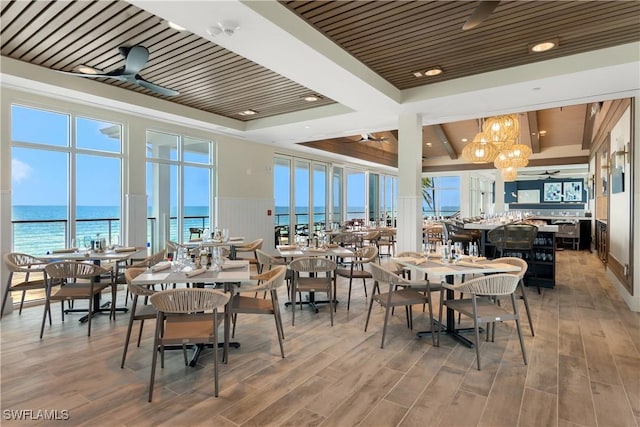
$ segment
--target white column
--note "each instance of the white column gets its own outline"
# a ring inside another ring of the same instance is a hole
[[[10,123],[11,119],[10,108],[10,101],[5,97],[1,104],[0,115],[1,113],[0,122],[4,124],[0,128],[0,254],[10,253],[12,248],[11,199],[11,163],[12,153],[11,146]],[[4,263],[0,261],[0,297],[4,294],[8,279],[9,272]],[[5,314],[12,312],[13,301],[10,293],[6,302]]]
[[[398,130],[398,193],[397,252],[421,250],[422,245],[422,211],[421,184],[422,162],[422,121],[419,114],[403,114],[399,116]]]
[[[145,246],[147,241],[147,206],[146,183],[146,128],[135,122],[130,125],[125,134],[127,140],[125,166],[127,172],[123,174],[125,193],[125,210],[123,218],[123,227],[121,239],[121,244],[129,246]]]
[[[471,210],[472,202],[472,198],[475,197],[475,192],[472,191],[471,181],[471,177],[469,172],[460,172],[460,214],[462,218],[472,216]]]

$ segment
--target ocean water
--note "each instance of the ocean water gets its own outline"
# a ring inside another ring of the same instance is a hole
[[[18,205],[12,207],[13,237],[13,251],[36,255],[45,254],[49,251],[67,246],[66,238],[68,227],[67,206],[34,206]],[[69,239],[76,237],[76,246],[82,249],[85,236],[91,238],[105,238],[107,242],[122,243],[120,229],[121,223],[119,217],[121,209],[117,206],[77,206],[76,236],[69,236]],[[209,227],[208,208],[203,206],[185,207],[185,215],[183,235],[183,240],[188,240],[190,227],[204,228]],[[170,222],[170,240],[178,240],[177,221],[173,212]],[[152,224],[157,227],[157,221],[148,214],[147,227],[148,241],[151,241],[151,228]]]

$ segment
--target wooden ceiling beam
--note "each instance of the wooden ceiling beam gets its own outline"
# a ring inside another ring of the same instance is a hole
[[[541,149],[540,148],[539,132],[538,123],[538,118],[537,111],[532,111],[527,113],[528,131],[528,136],[530,140],[530,145],[533,153],[540,153]]]
[[[467,164],[443,165],[423,166],[422,171],[425,172],[453,172],[475,170],[482,170],[495,169],[493,163],[481,164]],[[581,164],[586,164],[590,161],[588,156],[575,156],[571,157],[567,157],[544,159],[540,159],[530,160],[528,166],[532,167],[564,165]]]
[[[450,139],[449,139],[441,125],[437,124],[433,126],[434,130],[436,134],[440,140],[448,154],[451,159],[454,160],[458,158],[458,155],[450,142]]]

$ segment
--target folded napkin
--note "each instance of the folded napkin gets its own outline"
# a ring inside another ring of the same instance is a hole
[[[186,276],[190,278],[201,274],[206,272],[207,270],[204,268],[200,268],[198,269],[192,270],[185,273]]]
[[[421,258],[407,257],[397,257],[393,259],[395,261],[402,262],[415,265],[418,265],[424,262],[425,260]]]
[[[339,247],[339,245],[334,243],[330,243],[325,246],[328,248],[335,248]]]
[[[230,261],[232,260],[224,262],[221,266],[220,265],[221,270],[225,270],[243,268],[248,265],[247,262],[243,261]]]
[[[136,247],[119,247],[114,250],[116,253],[127,252],[133,252],[138,250],[138,248]]]
[[[190,242],[200,242],[204,239],[200,238],[193,238],[188,241]]]
[[[171,267],[171,263],[167,261],[163,261],[151,266],[151,270],[152,272],[156,272],[161,271],[167,269]]]
[[[73,253],[78,251],[78,248],[65,248],[63,249],[53,250],[52,253],[54,254]]]
[[[441,258],[442,256],[443,255],[439,252],[429,252],[429,258],[432,259],[437,258]]]
[[[245,239],[242,237],[229,237],[228,241],[241,241]]]
[[[281,245],[277,247],[279,248],[277,249],[284,251],[296,250],[299,248],[295,245]]]
[[[465,267],[478,268],[488,268],[489,266],[485,264],[480,264],[472,262],[464,261],[460,261],[455,264],[456,265]]]

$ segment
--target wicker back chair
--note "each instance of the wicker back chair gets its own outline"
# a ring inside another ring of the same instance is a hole
[[[365,265],[376,261],[378,257],[378,249],[374,246],[366,246],[361,248],[358,248],[348,262],[350,268],[336,269],[336,276],[344,277],[349,279],[348,302],[347,307],[347,311],[349,311],[350,305],[350,300],[352,288],[352,282],[354,278],[358,279],[362,279],[366,299],[368,297],[366,283],[366,279],[372,278],[371,273],[364,268]]]
[[[558,226],[558,231],[555,235],[556,240],[558,240],[563,246],[566,240],[570,240],[572,244],[572,248],[577,251],[580,247],[580,224],[576,221],[577,222],[563,223],[556,223]]]
[[[391,314],[391,310],[396,306],[405,306],[405,310],[407,318],[407,326],[412,329],[412,310],[411,306],[417,304],[429,304],[429,312],[432,331],[434,330],[433,315],[430,292],[422,293],[412,288],[412,282],[405,280],[396,274],[376,264],[371,263],[370,266],[373,278],[377,285],[387,291],[372,295],[369,306],[364,331],[366,332],[368,325],[372,308],[374,301],[385,307],[385,316],[381,344],[382,349],[384,346],[384,340],[386,333],[388,320]],[[433,344],[437,345],[435,334],[432,334]]]
[[[396,236],[396,229],[392,228],[381,228],[380,231],[380,235],[377,241],[377,245],[380,258],[384,255],[393,256],[395,248]],[[388,249],[383,254],[382,247],[386,247]]]
[[[22,292],[19,314],[21,314],[27,289],[28,290],[39,289],[46,289],[47,281],[46,273],[44,268],[46,263],[30,255],[16,252],[12,252],[4,255],[4,262],[9,272],[8,278],[3,297],[2,304],[0,311],[1,318],[10,292]],[[20,282],[13,283],[14,273],[24,274],[24,278]],[[32,274],[43,275],[35,279],[31,277]]]
[[[531,224],[506,224],[488,231],[487,236],[488,241],[494,245],[500,257],[506,256],[510,256],[509,251],[525,253],[531,263],[533,276],[536,278],[536,283],[539,294],[540,292],[539,283],[537,279],[537,274],[535,254],[533,249],[535,240],[538,232],[538,227]]]
[[[344,247],[355,247],[357,243],[357,235],[353,233],[349,232],[340,233],[335,235],[331,238],[332,243],[337,244]]]
[[[248,259],[250,263],[257,266],[258,264],[257,256],[256,252],[258,249],[262,249],[263,239],[260,238],[241,246],[236,247],[235,250],[236,258],[238,253],[248,253],[253,256],[250,258],[243,258],[241,257],[237,259]]]
[[[523,280],[525,275],[528,268],[528,264],[525,260],[515,257],[503,257],[492,260],[492,262],[498,263],[509,264],[520,268],[520,272],[515,273],[519,278],[518,286],[521,292],[521,296],[524,302],[526,312],[532,336],[535,336],[534,331],[527,295],[525,291],[524,282]]]
[[[48,264],[44,267],[48,278],[48,285],[46,290],[45,311],[42,322],[40,335],[42,339],[46,315],[51,311],[51,301],[61,301],[61,309],[62,319],[64,323],[64,306],[63,301],[73,301],[77,299],[88,299],[88,336],[90,336],[92,320],[97,297],[104,289],[111,287],[112,297],[110,317],[115,318],[116,294],[116,287],[112,269],[99,266],[92,263],[71,261],[60,261]],[[108,282],[96,281],[100,276],[109,274],[110,278]],[[53,293],[52,287],[60,283],[60,288]],[[78,278],[89,282],[77,282]]]
[[[315,257],[303,257],[292,260],[288,266],[294,273],[291,289],[292,311],[292,327],[295,323],[295,315],[296,295],[300,296],[300,306],[302,310],[302,301],[301,292],[308,292],[315,295],[315,292],[327,292],[330,308],[330,312],[331,326],[333,326],[333,315],[335,304],[334,298],[335,290],[334,274],[337,266],[336,262],[327,258]],[[310,277],[301,276],[301,273],[308,273]]]
[[[260,314],[273,315],[275,321],[280,349],[282,358],[285,358],[283,345],[284,333],[281,317],[277,291],[284,283],[287,270],[286,265],[278,265],[273,268],[251,278],[258,281],[255,285],[243,284],[235,290],[237,293],[231,298],[230,307],[230,311],[233,317],[233,322],[232,337],[235,337],[235,332],[237,320],[237,315],[241,313],[248,314]],[[258,292],[270,293],[270,299],[260,298],[255,298]],[[254,292],[254,297],[247,296],[240,294],[247,292]]]
[[[150,296],[150,301],[157,311],[157,321],[154,339],[153,354],[149,390],[149,403],[152,399],[158,348],[161,354],[161,367],[164,368],[164,346],[173,344],[182,345],[186,365],[188,364],[186,353],[186,345],[193,344],[210,344],[214,346],[214,379],[215,387],[214,396],[218,397],[218,355],[217,346],[218,336],[219,310],[224,310],[224,306],[229,302],[230,295],[217,290],[198,288],[179,288],[160,291]],[[228,344],[225,340],[224,350],[226,355]]]
[[[523,358],[525,365],[527,364],[526,353],[520,327],[518,308],[515,298],[514,293],[520,279],[518,275],[506,274],[497,274],[476,278],[457,285],[442,284],[439,318],[442,321],[442,309],[444,305],[468,317],[472,318],[474,325],[476,354],[477,358],[477,369],[481,370],[479,332],[479,324],[487,324],[487,338],[489,335],[489,327],[494,324],[493,329],[495,335],[495,322],[502,322],[510,320],[515,320]],[[445,288],[471,296],[469,298],[450,300],[445,301],[444,292]],[[503,296],[510,296],[513,311],[509,311],[498,305],[496,300]]]
[[[145,298],[154,294],[155,290],[146,285],[137,285],[130,283],[134,278],[146,271],[146,267],[131,267],[125,270],[125,278],[128,286],[128,290],[132,295],[132,305],[130,309],[130,317],[125,340],[121,365],[122,369],[124,366],[134,320],[140,320],[140,325],[137,342],[137,347],[140,346],[144,323],[145,320],[155,319],[158,313],[152,305],[144,304],[138,305],[139,297]]]

